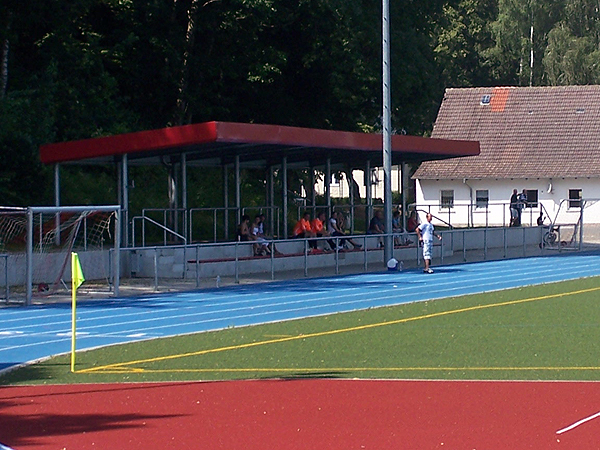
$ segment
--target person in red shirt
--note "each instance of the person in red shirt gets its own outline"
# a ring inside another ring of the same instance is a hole
[[[311,220],[311,227],[312,231],[316,237],[330,236],[329,231],[325,228],[325,224],[326,216],[325,212],[320,212],[315,219]],[[332,247],[333,250],[333,246]]]
[[[310,219],[310,213],[306,212],[304,214],[296,224],[293,229],[292,236],[294,238],[301,238],[314,237],[315,235],[312,230]]]
[[[317,235],[313,230],[309,212],[305,212],[300,220],[295,224],[293,231],[293,238],[307,238],[316,237]],[[313,252],[317,250],[317,240],[309,240],[308,242]]]

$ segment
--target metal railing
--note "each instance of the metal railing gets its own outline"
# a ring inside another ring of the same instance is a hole
[[[387,270],[379,242],[384,241],[386,236],[399,237],[410,240],[410,244],[394,246],[392,254],[408,270],[422,265],[422,249],[418,244],[417,234],[412,233],[392,234],[331,236],[299,239],[268,240],[268,245],[287,248],[283,256],[275,255],[274,251],[267,257],[254,257],[252,249],[257,241],[194,244],[164,247],[144,247],[121,249],[137,261],[131,268],[133,278],[153,278],[155,289],[159,289],[162,280],[171,278],[192,281],[194,285],[187,288],[200,288],[203,280],[216,287],[218,278],[220,284],[240,283],[241,277],[264,281],[275,280],[278,275],[285,278],[294,278],[296,272],[301,277],[332,275]],[[542,255],[547,249],[543,242],[544,227],[518,227],[454,229],[440,231],[443,240],[434,242],[434,264],[458,263]],[[360,250],[340,250],[340,244],[349,238],[361,245]],[[329,246],[329,242],[333,243],[333,250],[322,251]],[[310,250],[316,243],[320,251]],[[579,245],[576,250],[584,249]]]
[[[384,252],[378,242],[385,242],[386,234],[365,234],[298,239],[267,240],[271,247],[277,246],[285,255],[280,256],[273,253],[267,257],[255,257],[253,250],[256,241],[188,244],[161,246],[122,248],[117,251],[122,255],[118,258],[113,254],[109,259],[109,274],[116,273],[112,261],[120,261],[120,287],[127,293],[127,285],[135,287],[132,295],[139,293],[140,286],[158,291],[163,287],[171,291],[224,286],[228,284],[264,282],[279,279],[295,279],[388,270],[383,258]],[[480,228],[437,230],[443,236],[441,241],[434,240],[433,266],[500,259],[539,256],[551,251],[580,251],[600,248],[600,243],[596,244],[577,240],[568,245],[561,245],[567,230],[557,230],[558,245],[545,245],[544,234],[548,227],[523,227]],[[413,270],[422,266],[422,251],[415,233],[391,233],[404,245],[395,245],[391,255],[403,264],[404,270]],[[0,265],[4,261],[4,286],[7,300],[11,294],[7,281],[7,259],[6,255],[0,255]],[[361,248],[344,250],[339,248],[342,240],[354,240]],[[310,250],[315,242],[320,251]],[[329,250],[330,240],[334,251]]]
[[[511,219],[510,208],[510,202],[487,202],[483,204],[456,202],[450,206],[439,203],[427,203],[425,204],[413,203],[407,206],[409,211],[416,210],[425,213],[430,213],[453,228],[492,227],[506,227],[510,226]],[[550,219],[550,215],[543,203],[539,202],[526,204],[521,212],[521,225],[537,226],[537,218],[541,210]]]
[[[137,216],[132,218],[131,225],[132,223],[132,243],[135,248],[136,229],[135,227],[136,221],[141,221],[142,225],[141,232],[141,244],[144,248],[146,244],[146,234],[145,225],[147,222],[159,228],[163,233],[163,245],[167,246],[167,236],[174,236],[182,240],[184,244],[187,244],[187,238],[173,230],[168,228],[162,224],[146,216]]]

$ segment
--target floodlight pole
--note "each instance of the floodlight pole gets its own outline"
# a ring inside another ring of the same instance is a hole
[[[383,86],[383,116],[382,120],[383,134],[383,158],[384,180],[384,199],[385,221],[385,233],[392,233],[392,201],[391,178],[391,99],[390,83],[391,81],[390,72],[390,38],[389,15],[389,0],[383,0],[382,8],[383,12],[382,23],[383,63],[382,74]],[[384,263],[390,260],[393,254],[393,236],[390,234],[385,237],[384,258]]]

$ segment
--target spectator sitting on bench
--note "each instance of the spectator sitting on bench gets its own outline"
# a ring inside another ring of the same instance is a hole
[[[409,245],[413,242],[406,237],[406,233],[400,222],[401,214],[400,216],[400,211],[397,210],[393,212],[392,223],[392,228],[394,235],[394,246],[404,246]]]
[[[244,215],[241,217],[241,221],[237,228],[237,240],[243,242],[252,240],[252,239],[249,227],[250,221],[250,215]]]
[[[271,254],[271,245],[273,251],[278,255],[282,254],[276,248],[274,243],[270,244],[264,234],[264,229],[263,225],[264,215],[260,214],[256,216],[254,221],[250,230],[254,240],[257,241],[257,247],[255,250],[255,254],[259,256],[265,254]]]
[[[329,223],[329,228],[331,236],[346,236],[344,229],[344,218],[343,213],[334,211],[331,216]],[[344,247],[346,241],[350,243],[356,249],[360,249],[362,246],[350,238],[345,238],[338,241],[340,246]],[[332,248],[335,248],[335,242],[332,238],[329,242]]]
[[[313,233],[316,237],[330,236],[329,231],[325,228],[325,224],[326,216],[325,212],[320,212],[315,219],[311,220],[311,229]],[[331,250],[335,250],[335,245],[330,244]],[[315,240],[315,248],[317,247],[317,243]]]
[[[305,238],[316,237],[312,230],[310,219],[310,212],[305,212],[302,217],[296,224],[293,229],[292,236],[294,238]],[[317,248],[317,241],[309,241],[309,245],[313,250]]]
[[[369,224],[369,227],[366,234],[384,234],[385,230],[384,223],[382,218],[382,214],[381,210],[375,210],[373,214],[374,214]],[[380,237],[379,242],[379,247],[383,247],[383,242]]]
[[[417,216],[417,214],[415,210],[414,209],[411,213],[409,218],[407,222],[407,232],[412,233],[416,232],[416,228],[418,227],[419,223]]]

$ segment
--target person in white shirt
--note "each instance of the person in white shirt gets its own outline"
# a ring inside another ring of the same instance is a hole
[[[329,230],[332,236],[346,236],[346,234],[343,229],[342,226],[344,218],[342,213],[339,213],[334,211],[331,216],[329,220]],[[360,249],[362,246],[350,238],[348,237],[339,240],[339,245],[343,248],[346,241],[350,243],[355,249]],[[335,240],[329,240],[330,244],[332,248],[335,248]]]
[[[416,230],[419,239],[423,244],[423,256],[425,265],[424,270],[425,273],[434,273],[430,266],[431,264],[431,259],[433,243],[433,238],[434,236],[441,240],[441,235],[438,235],[435,233],[433,224],[431,222],[432,216],[429,212],[426,216],[426,221],[418,226]]]

